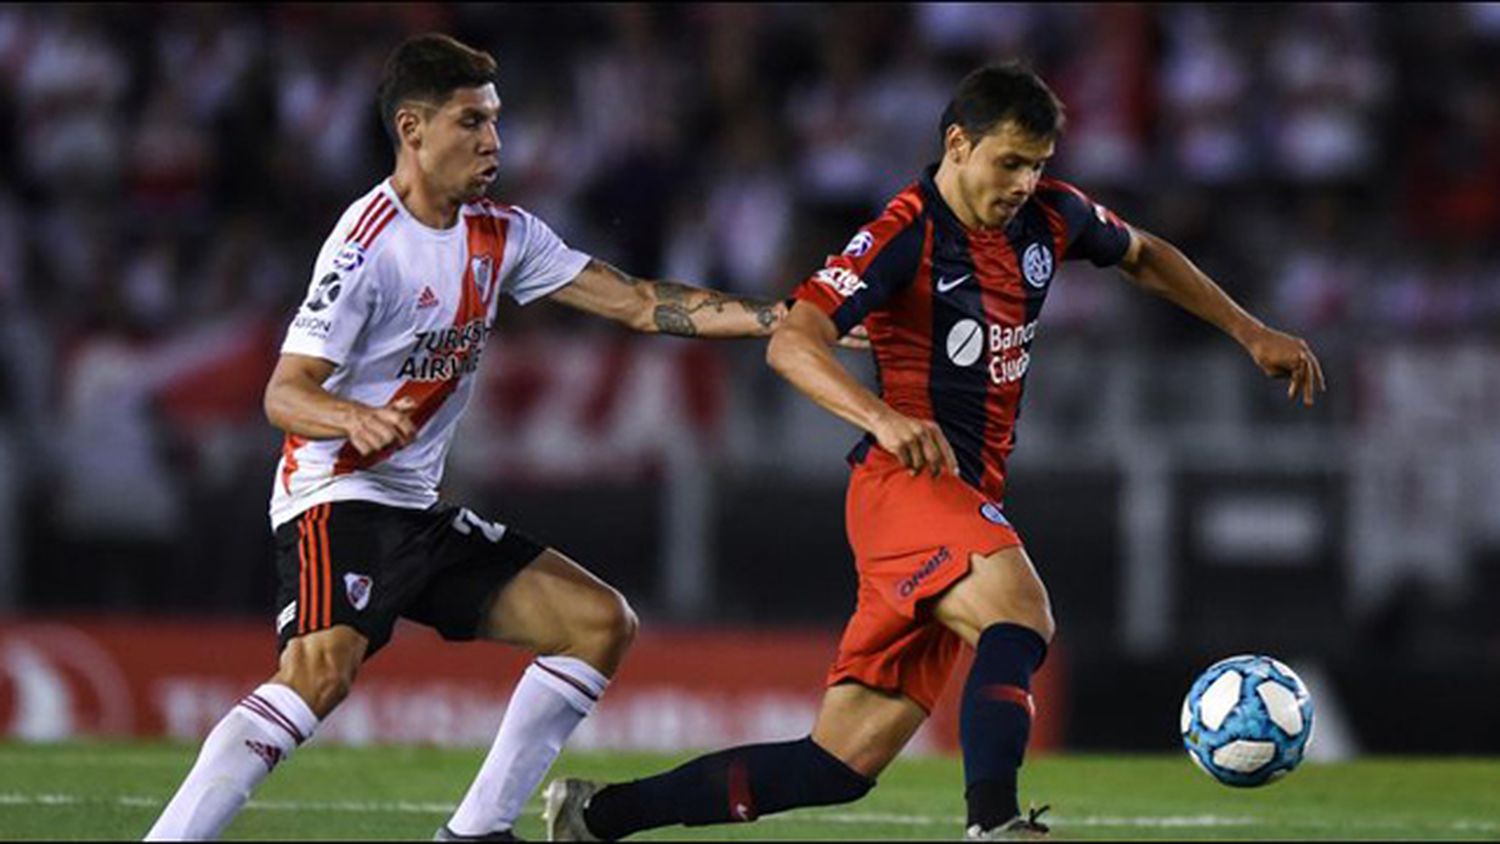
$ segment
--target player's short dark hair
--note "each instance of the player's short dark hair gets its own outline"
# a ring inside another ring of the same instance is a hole
[[[394,121],[396,112],[402,103],[414,100],[440,107],[456,89],[477,87],[496,82],[499,65],[491,54],[468,46],[449,36],[437,33],[427,33],[409,38],[396,47],[386,60],[377,94],[382,122],[393,142],[399,147],[399,138]]]
[[[1039,139],[1055,139],[1062,134],[1065,123],[1064,105],[1041,78],[1023,64],[1013,61],[1002,64],[983,67],[969,73],[962,81],[943,114],[940,127],[940,139],[945,138],[949,126],[956,124],[973,140],[981,138],[1005,121],[1011,121],[1027,133]]]

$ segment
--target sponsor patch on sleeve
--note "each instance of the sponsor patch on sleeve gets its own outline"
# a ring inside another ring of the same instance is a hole
[[[827,267],[815,273],[814,280],[830,287],[842,297],[846,298],[867,287],[866,283],[852,270],[842,267]]]

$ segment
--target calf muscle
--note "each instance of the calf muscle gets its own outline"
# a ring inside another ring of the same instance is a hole
[[[912,700],[899,694],[877,690],[855,683],[844,683],[827,689],[812,735],[813,741],[859,774],[874,779],[893,761],[925,720],[926,712]]]
[[[320,719],[327,717],[348,694],[368,646],[367,638],[344,624],[295,638],[288,642],[281,656],[280,667],[272,681],[293,688]]]

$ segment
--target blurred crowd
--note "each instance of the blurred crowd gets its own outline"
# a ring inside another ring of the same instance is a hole
[[[934,5],[370,5],[44,4],[0,6],[0,110],[14,117],[0,141],[0,415],[22,536],[42,522],[107,557],[78,537],[105,536],[110,547],[183,534],[231,483],[268,489],[263,458],[277,443],[259,413],[260,391],[287,319],[308,285],[312,257],[342,208],[389,172],[392,154],[373,102],[383,58],[405,35],[439,29],[495,53],[501,65],[503,165],[497,194],[544,217],[571,243],[639,275],[675,278],[767,297],[783,295],[938,153],[938,117],[962,74],[986,62],[1019,57],[1031,63],[1068,104],[1069,126],[1052,169],[1139,225],[1175,241],[1251,308],[1339,353],[1391,338],[1492,336],[1500,303],[1500,5]],[[1049,308],[1049,329],[1122,345],[1191,344],[1205,336],[1185,323],[1142,313],[1109,277],[1081,272]],[[571,317],[545,307],[514,316],[522,329],[547,330]]]

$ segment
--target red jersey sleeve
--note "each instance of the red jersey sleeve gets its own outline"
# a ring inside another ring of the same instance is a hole
[[[819,309],[834,322],[838,335],[842,336],[896,294],[911,284],[919,268],[926,231],[922,222],[920,192],[913,186],[891,201],[880,217],[859,230],[840,254],[828,257],[823,268],[815,272],[796,289],[794,297]]]
[[[1066,247],[1063,253],[1063,260],[1086,258],[1098,267],[1105,267],[1117,264],[1125,257],[1130,241],[1129,227],[1118,216],[1069,183],[1053,179],[1045,179],[1038,185],[1037,194],[1039,199],[1061,217],[1066,231]]]

